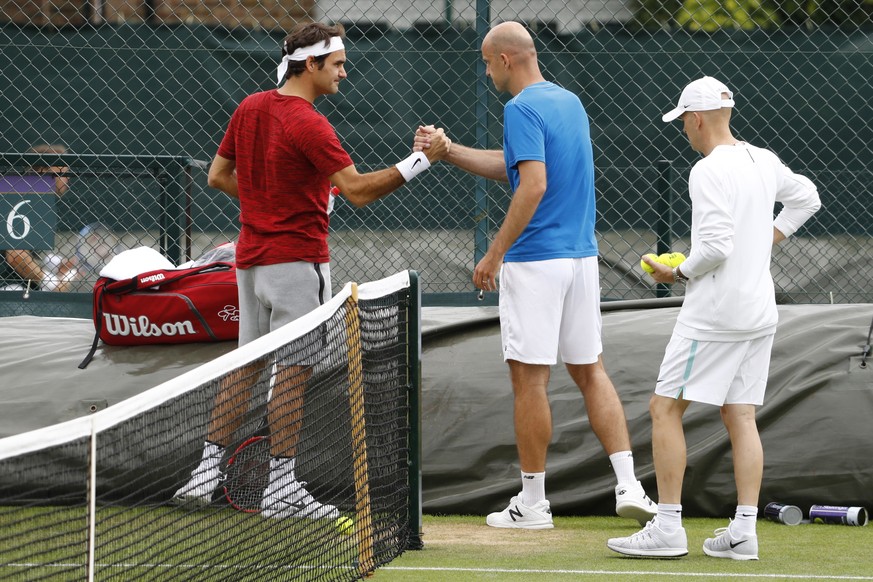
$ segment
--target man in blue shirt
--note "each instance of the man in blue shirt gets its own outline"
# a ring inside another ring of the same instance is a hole
[[[551,366],[557,362],[558,353],[583,395],[592,428],[610,458],[617,477],[616,510],[620,516],[631,517],[644,524],[656,513],[656,505],[647,497],[635,474],[629,436],[622,405],[602,363],[598,252],[594,231],[595,219],[594,164],[587,113],[576,95],[542,78],[532,36],[517,22],[505,22],[494,27],[482,41],[482,57],[496,89],[513,95],[504,110],[504,150],[478,150],[450,143],[445,160],[472,174],[509,183],[514,193],[505,219],[486,253],[473,271],[473,282],[480,290],[496,290],[500,275],[500,319],[504,360],[508,362],[514,394],[514,423],[521,470],[522,490],[503,511],[489,514],[486,521],[492,527],[542,529],[553,527],[550,505],[545,496],[545,470],[547,451],[553,430],[547,390]],[[443,139],[428,126],[418,129],[414,148],[428,148],[432,140]]]

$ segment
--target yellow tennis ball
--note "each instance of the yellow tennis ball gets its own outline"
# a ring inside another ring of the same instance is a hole
[[[654,273],[654,269],[644,261],[642,259],[640,263],[642,269],[647,273]],[[655,261],[659,261],[659,257],[656,255],[651,253],[646,255],[644,255]]]
[[[686,260],[685,255],[679,252],[663,253],[658,258],[658,262],[662,263],[672,268],[679,266],[682,262]]]
[[[354,528],[354,522],[350,517],[342,516],[337,518],[335,522],[336,527],[339,532],[345,535],[349,535],[353,532]]]

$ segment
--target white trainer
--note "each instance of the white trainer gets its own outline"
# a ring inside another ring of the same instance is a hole
[[[616,504],[615,511],[620,517],[636,519],[642,527],[653,518],[657,513],[657,506],[646,494],[640,482],[638,481],[634,484],[618,484],[615,489]]]
[[[549,529],[554,527],[550,508],[550,504],[548,500],[539,501],[530,507],[522,503],[520,494],[511,498],[508,507],[502,511],[489,514],[486,519],[486,524],[492,527],[501,528],[540,529]]]
[[[222,475],[220,469],[216,468],[208,471],[195,472],[187,483],[177,490],[172,499],[174,503],[179,505],[188,504],[192,504],[200,507],[208,505],[211,501],[214,492],[217,488],[221,480]]]
[[[608,539],[607,544],[608,548],[621,554],[636,557],[673,558],[681,557],[688,554],[687,538],[685,529],[681,527],[674,532],[666,533],[657,526],[655,519],[645,524],[642,530],[628,537]]]
[[[734,537],[730,530],[730,526],[716,529],[714,533],[716,537],[705,539],[703,546],[703,550],[706,555],[719,558],[728,558],[736,560],[758,560],[758,543],[756,535],[749,535]]]
[[[316,500],[305,488],[306,483],[294,480],[281,483],[271,483],[264,492],[261,503],[261,515],[268,518],[283,518],[336,519],[341,515],[334,505],[323,504]]]

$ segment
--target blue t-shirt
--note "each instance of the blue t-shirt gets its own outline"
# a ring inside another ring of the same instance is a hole
[[[504,154],[510,186],[514,193],[519,184],[518,164],[523,161],[540,161],[545,163],[547,178],[546,191],[530,222],[505,255],[505,262],[519,262],[596,256],[598,252],[594,231],[596,217],[593,154],[587,113],[576,95],[550,82],[541,82],[529,86],[504,105]]]

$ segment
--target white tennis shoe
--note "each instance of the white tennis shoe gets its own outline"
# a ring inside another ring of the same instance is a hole
[[[172,499],[174,503],[179,505],[190,504],[200,507],[208,505],[211,502],[213,494],[221,481],[222,475],[221,471],[217,468],[211,470],[195,472],[187,483],[177,490]]]
[[[334,505],[323,504],[316,500],[305,488],[306,482],[295,481],[287,481],[271,482],[265,491],[261,503],[261,513],[264,517],[277,519],[294,517],[298,518],[321,519],[336,519],[341,515]]]
[[[638,481],[634,484],[618,484],[615,489],[616,504],[615,511],[620,517],[636,519],[642,527],[653,518],[657,513],[657,506],[646,494],[640,482]]]
[[[539,501],[532,506],[527,506],[521,502],[521,495],[511,497],[508,507],[502,511],[489,514],[486,519],[486,524],[492,527],[501,528],[540,529],[554,528],[550,508],[550,504],[548,500]]]
[[[730,526],[722,528],[716,529],[714,533],[716,537],[705,539],[703,546],[703,550],[706,555],[719,558],[728,558],[736,560],[758,560],[758,543],[756,535],[747,535],[736,537],[730,532]]]
[[[617,538],[612,538],[607,541],[608,548],[621,554],[634,557],[673,558],[678,558],[688,554],[687,536],[684,527],[670,533],[665,532],[657,526],[655,519],[645,524],[643,529],[629,537]]]

